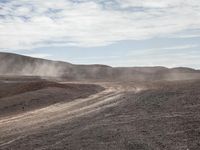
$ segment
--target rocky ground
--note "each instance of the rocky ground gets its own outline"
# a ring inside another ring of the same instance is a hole
[[[39,79],[41,81],[21,82],[13,86],[5,85],[9,82],[4,79],[1,83],[0,89],[1,93],[0,106],[0,150],[34,150],[47,150],[62,149],[77,150],[119,150],[200,150],[200,80],[149,82],[129,82],[125,83],[115,82],[104,82],[92,84],[69,83],[63,82],[56,83],[52,81],[46,81]],[[21,110],[15,104],[25,104],[20,106],[27,107]],[[8,92],[2,92],[7,86]],[[13,85],[16,83],[12,81]],[[28,90],[24,92],[24,89]]]
[[[0,117],[4,117],[7,115],[9,115],[21,113],[44,107],[61,102],[69,102],[75,100],[73,99],[89,97],[89,95],[97,93],[103,90],[105,90],[101,87],[93,84],[76,84],[72,83],[62,84],[56,82],[38,78],[34,77],[35,78],[27,77],[17,77],[13,78],[12,76],[10,77],[0,77]]]

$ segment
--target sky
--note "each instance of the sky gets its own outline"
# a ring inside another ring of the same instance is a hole
[[[200,0],[0,0],[0,52],[10,52],[29,56],[55,60],[65,61],[77,64],[104,64],[114,66],[147,66],[188,67],[200,69]]]

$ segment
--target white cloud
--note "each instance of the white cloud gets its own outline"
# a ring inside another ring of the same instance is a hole
[[[189,44],[187,45],[179,45],[175,46],[161,47],[150,48],[144,49],[135,49],[129,52],[126,56],[142,55],[147,55],[151,54],[156,55],[157,52],[158,54],[158,52],[163,54],[168,53],[173,55],[174,54],[178,52],[179,54],[181,49],[181,51],[184,50],[188,50],[199,47],[199,45],[193,44]]]
[[[176,35],[171,35],[172,38],[184,38],[182,39],[187,38],[199,38],[200,36],[200,30],[190,30],[189,32],[183,33],[185,32],[174,34]]]
[[[52,55],[44,53],[32,53],[28,54],[23,54],[26,56],[38,58],[48,58],[52,56]]]
[[[200,4],[198,0],[117,0],[121,5],[121,6],[125,8],[126,7],[142,7],[151,8],[155,8],[166,9],[164,8],[170,9],[175,8],[177,11],[180,7],[182,10],[182,8],[186,9],[188,8],[190,9],[191,7],[199,9]]]
[[[104,7],[100,0],[80,0],[79,2],[75,2],[68,0],[13,0],[5,3],[0,3],[0,49],[30,49],[35,47],[54,46],[61,46],[65,45],[87,47],[102,46],[123,40],[138,40],[169,35],[189,29],[195,29],[200,27],[200,5],[199,0],[139,0],[115,0],[118,6],[114,7],[107,3],[103,4],[110,7]]]
[[[161,50],[176,50],[185,49],[189,49],[194,48],[199,46],[194,44],[192,45],[185,45],[177,46],[169,47],[161,48]]]
[[[199,48],[199,46],[198,45],[194,45],[190,44],[192,45],[183,45],[166,47],[162,47],[158,48],[158,47],[155,48],[135,50],[130,51],[121,62],[116,62],[118,61],[112,62],[113,65],[118,64],[120,64],[120,66],[158,66],[175,67],[179,67],[181,66],[195,68],[199,68],[200,52],[197,50],[192,49],[195,48]]]

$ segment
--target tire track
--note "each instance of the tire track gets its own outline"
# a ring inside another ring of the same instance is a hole
[[[108,107],[111,107],[118,104],[121,96],[123,96],[123,92],[124,92],[121,87],[115,87],[103,85],[107,89],[104,91],[99,93],[83,99],[77,99],[71,102],[64,103],[60,103],[53,105],[40,109],[25,113],[14,116],[3,118],[0,121],[0,149],[4,147],[8,147],[11,144],[18,141],[21,138],[25,137],[33,133],[40,132],[42,132],[42,126],[50,127],[58,124],[65,123],[69,122],[71,120],[79,117],[85,115],[96,112]]]

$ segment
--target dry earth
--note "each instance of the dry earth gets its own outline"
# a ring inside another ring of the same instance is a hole
[[[92,84],[70,83],[62,82],[58,83],[46,81],[41,81],[33,82],[37,85],[37,89],[28,89],[30,91],[12,92],[0,99],[1,107],[0,111],[4,113],[0,118],[0,150],[52,150],[56,149],[76,150],[164,150],[200,150],[200,144],[200,80],[189,80],[188,81],[158,82],[129,82],[125,83],[115,82],[96,83],[99,87]],[[24,112],[18,112],[18,108],[12,110],[13,106],[7,106],[8,111],[3,111],[2,106],[9,98],[13,103],[17,102],[11,100],[15,100],[27,101],[27,97],[32,94],[40,99],[34,103],[27,103],[26,107],[32,107]],[[74,91],[81,89],[82,92],[79,91],[78,97],[69,97],[65,92],[75,87]],[[41,105],[35,105],[43,100],[46,102]],[[28,82],[33,87],[33,83]],[[42,93],[46,93],[45,97]],[[92,93],[87,93],[89,91]]]

